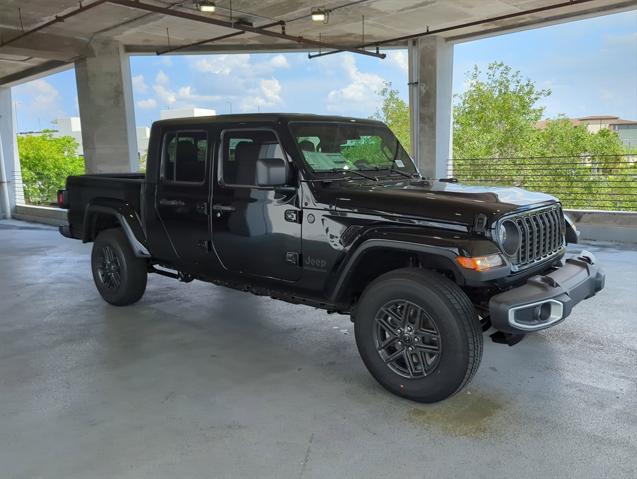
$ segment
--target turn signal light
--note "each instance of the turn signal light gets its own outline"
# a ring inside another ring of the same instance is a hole
[[[495,254],[491,255],[478,257],[465,257],[459,256],[455,259],[463,268],[479,271],[485,271],[495,267],[501,266],[505,263],[502,258],[499,254]]]

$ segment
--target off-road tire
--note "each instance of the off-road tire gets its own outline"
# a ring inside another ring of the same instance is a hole
[[[472,379],[478,368],[482,357],[483,341],[482,331],[478,316],[469,298],[456,284],[438,273],[413,268],[406,268],[389,272],[379,277],[366,287],[356,307],[354,318],[356,343],[362,360],[374,378],[385,388],[395,394],[418,402],[431,403],[443,400],[457,393]],[[411,338],[402,335],[387,334],[391,330],[396,333],[395,325],[400,324],[400,311],[409,310],[410,317],[428,318],[421,331],[434,331],[438,334],[410,332]],[[422,353],[425,349],[415,350],[416,344],[422,344],[422,348],[435,349],[438,343],[438,356],[435,352],[427,352],[427,356],[418,362],[418,350]],[[413,353],[398,350],[406,344],[411,344]],[[378,347],[392,342],[395,344],[381,351]],[[385,362],[397,354],[399,359],[389,363]],[[404,338],[399,347],[397,337]],[[405,354],[409,355],[409,366]]]
[[[129,242],[124,233],[119,227],[100,232],[94,242],[91,257],[91,264],[94,281],[99,293],[105,301],[113,305],[120,306],[130,305],[138,301],[143,295],[146,289],[148,272],[146,260],[135,256]],[[114,271],[118,273],[114,277]]]

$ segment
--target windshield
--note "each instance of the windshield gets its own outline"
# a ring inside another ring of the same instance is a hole
[[[293,136],[309,168],[315,173],[346,173],[350,171],[379,171],[374,176],[390,175],[395,173],[407,176],[418,173],[409,156],[389,128],[381,126],[339,122],[294,122],[289,125]]]

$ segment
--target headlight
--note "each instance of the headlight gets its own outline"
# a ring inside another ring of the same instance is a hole
[[[465,257],[459,256],[455,259],[463,268],[479,271],[486,271],[495,267],[501,266],[505,264],[500,254],[492,254],[492,255],[477,257]]]
[[[518,226],[512,220],[504,220],[499,224],[497,235],[498,242],[504,253],[509,256],[513,256],[517,253],[521,243],[521,235]]]

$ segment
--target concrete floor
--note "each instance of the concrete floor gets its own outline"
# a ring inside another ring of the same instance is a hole
[[[90,246],[62,238],[54,229],[17,222],[0,222],[0,478],[291,478],[470,477],[481,478],[514,477],[637,478],[637,251],[613,246],[589,245],[608,273],[606,291],[578,308],[567,322],[547,332],[532,335],[513,348],[488,342],[478,375],[463,393],[438,405],[427,406],[400,399],[382,390],[366,371],[357,354],[349,319],[199,283],[183,284],[157,276],[151,277],[145,297],[136,305],[120,309],[102,302],[93,285],[89,265]]]

